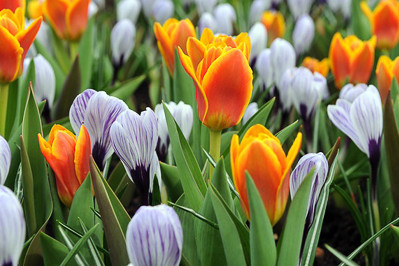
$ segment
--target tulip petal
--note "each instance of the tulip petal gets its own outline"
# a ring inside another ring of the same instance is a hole
[[[0,54],[0,82],[10,82],[14,80],[18,77],[23,51],[17,39],[13,36],[4,28],[0,25],[0,41],[1,45]]]
[[[378,86],[382,101],[385,102],[385,100],[391,87],[393,76],[393,63],[389,57],[385,55],[381,55],[379,59],[377,64],[376,71]]]
[[[215,37],[213,33],[210,29],[206,28],[205,28],[202,33],[200,40],[200,42],[204,44],[204,45],[208,45],[208,44],[212,43],[215,38]]]
[[[156,22],[154,25],[154,32],[156,37],[158,41],[158,47],[162,55],[166,62],[165,62],[171,75],[174,73],[174,49],[172,41],[169,36],[165,30],[160,24]]]
[[[377,47],[381,48],[386,48],[391,49],[395,47],[398,41],[399,35],[399,12],[391,1],[383,1],[378,5],[374,11],[374,16],[372,25],[373,29],[373,33],[377,36]]]
[[[90,1],[91,0],[75,0],[69,7],[66,12],[66,24],[68,31],[70,35],[69,38],[73,40],[79,39],[85,30],[87,26],[88,18],[88,12]]]
[[[192,63],[194,70],[196,70],[198,66],[199,63],[203,60],[205,51],[206,48],[204,44],[198,40],[194,38],[189,38],[187,42],[187,52],[192,62]]]
[[[75,152],[75,156],[74,161],[76,176],[80,184],[82,184],[86,177],[90,169],[89,165],[91,150],[91,146],[89,133],[84,125],[82,125],[80,131],[80,133],[78,139],[76,143]]]
[[[350,52],[347,47],[346,47],[340,34],[336,33],[333,38],[331,43],[329,55],[330,60],[331,64],[331,69],[334,76],[335,81],[335,85],[340,88],[346,83],[350,76],[351,68],[350,56]]]
[[[10,9],[13,12],[15,12],[17,8],[21,7],[24,11],[25,9],[25,0],[0,0],[0,10],[6,9]]]
[[[176,28],[172,33],[170,37],[172,43],[174,47],[181,47],[184,53],[187,54],[187,39],[190,37],[196,37],[195,29],[190,20],[186,19],[177,24]]]
[[[364,43],[363,47],[355,57],[354,57],[351,68],[351,80],[350,78],[351,83],[367,83],[370,77],[371,72],[373,68],[374,60],[374,48],[371,43],[367,42],[365,43]]]
[[[23,61],[30,47],[35,39],[38,32],[40,28],[43,18],[41,17],[40,17],[30,24],[28,28],[18,33],[16,36],[20,44],[24,51],[23,52],[21,60]],[[22,66],[21,69],[22,71]]]
[[[45,1],[44,4],[44,12],[46,16],[47,19],[53,27],[57,34],[60,38],[66,38],[68,34],[68,28],[66,22],[66,10],[68,9],[69,5],[69,1],[67,0],[53,0],[49,1]]]

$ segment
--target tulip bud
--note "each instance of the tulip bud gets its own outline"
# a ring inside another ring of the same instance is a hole
[[[390,90],[392,86],[393,78],[395,77],[397,83],[399,80],[399,57],[397,57],[393,60],[391,60],[388,56],[384,55],[383,55],[381,56],[380,56],[377,64],[376,71],[378,87],[381,97],[383,104],[385,104],[386,99]]]
[[[315,30],[315,26],[313,21],[311,17],[307,15],[303,15],[296,22],[292,37],[294,46],[297,54],[302,54],[308,51],[309,50],[314,38]]]
[[[217,32],[217,24],[216,20],[212,14],[207,12],[202,14],[198,22],[198,26],[200,34],[202,34],[203,30],[206,28],[208,28],[214,32]]]
[[[195,0],[197,8],[198,13],[201,14],[208,12],[208,13],[212,13],[216,4],[217,4],[218,0]]]
[[[154,207],[150,206],[144,206],[140,207],[133,217],[128,226],[126,234],[126,245],[130,261],[132,265],[159,265],[178,266],[180,263],[183,245],[183,233],[181,223],[175,211],[170,207],[163,204]]]
[[[9,266],[19,265],[19,260],[24,244],[26,232],[25,222],[24,218],[24,214],[20,203],[18,199],[11,190],[4,186],[0,186],[0,237],[1,241],[0,248],[0,265]]]
[[[119,67],[123,65],[129,58],[133,50],[135,42],[136,29],[132,22],[128,19],[123,19],[116,24],[112,30],[111,35],[111,41],[112,57],[114,65]]]
[[[124,19],[128,19],[135,25],[136,23],[141,10],[141,5],[140,1],[136,0],[121,0],[117,5],[117,17],[118,21],[120,21]]]
[[[271,5],[271,1],[269,0],[256,0],[252,2],[250,10],[250,14],[249,19],[250,17],[250,23],[253,24],[261,20],[262,15],[264,12],[264,11],[269,9]]]
[[[249,60],[251,63],[262,51],[262,50],[266,48],[267,44],[267,31],[263,24],[259,22],[254,25],[253,25],[248,33],[251,40],[251,46],[252,44],[251,52]]]
[[[367,90],[367,84],[366,84],[361,83],[354,86],[353,84],[348,84],[344,86],[341,90],[339,94],[339,98],[342,99],[344,99],[352,103],[357,97]]]
[[[261,22],[265,25],[268,35],[268,42],[269,46],[276,38],[283,38],[283,37],[285,33],[285,23],[283,15],[279,12],[273,11],[267,11],[262,14]]]
[[[10,148],[6,140],[0,135],[0,186],[4,184],[7,178],[11,162],[11,153]]]
[[[313,2],[313,0],[287,0],[288,4],[288,6],[292,14],[295,19],[298,19],[300,16],[309,14],[310,9]]]
[[[280,86],[281,78],[285,71],[288,69],[295,67],[296,60],[296,56],[295,51],[292,45],[287,41],[283,39],[278,38],[272,43],[271,48],[271,62],[273,69],[273,78],[276,86],[278,87]]]
[[[265,90],[269,88],[273,85],[274,81],[274,77],[272,64],[271,59],[271,53],[270,49],[265,49],[257,56],[256,66],[255,66],[263,85],[263,90]],[[271,88],[271,93],[273,93],[274,89],[274,87]]]
[[[174,13],[174,5],[172,1],[170,0],[157,0],[154,4],[152,8],[152,15],[154,18],[154,20],[162,24],[167,20],[170,18],[172,18]]]
[[[234,9],[231,5],[226,3],[227,4],[221,4],[216,7],[214,11],[214,15],[215,19],[216,19],[218,32],[224,34],[228,35],[232,35],[233,33],[233,25],[236,20],[236,14]]]
[[[243,125],[244,125],[250,120],[252,116],[256,114],[259,108],[258,109],[258,104],[255,102],[249,104],[244,114],[242,121]]]

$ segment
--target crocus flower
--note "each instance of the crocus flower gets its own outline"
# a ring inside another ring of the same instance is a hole
[[[287,41],[283,39],[278,38],[272,43],[271,48],[271,61],[273,72],[273,77],[275,85],[278,87],[281,85],[281,78],[285,71],[288,69],[295,67],[296,55],[293,46]]]
[[[285,24],[283,15],[280,12],[276,11],[267,11],[263,13],[261,20],[262,22],[265,26],[267,30],[268,34],[268,42],[269,46],[276,38],[281,38],[284,36],[285,32]]]
[[[299,69],[294,67],[295,68],[290,68],[285,71],[281,79],[280,85],[278,88],[279,102],[281,106],[284,116],[288,115],[293,105],[293,97],[294,93],[292,91],[293,80],[296,75],[297,70]]]
[[[150,18],[152,15],[152,8],[154,4],[157,0],[141,0],[142,7],[144,15],[148,18]]]
[[[340,89],[341,87],[347,83],[367,83],[373,68],[374,58],[374,50],[376,39],[374,35],[369,41],[362,41],[353,35],[347,37],[343,39],[340,33],[336,33],[333,38],[330,47],[329,56],[331,67],[331,69],[335,79],[335,86]]]
[[[203,124],[209,128],[216,131],[231,127],[239,123],[249,102],[252,92],[252,71],[248,63],[251,46],[249,37],[246,33],[242,33],[234,39],[230,36],[222,35],[215,37],[210,29],[205,29],[200,40],[193,38],[189,38],[187,45],[188,56],[182,48],[179,48],[179,55],[183,66],[195,83],[198,115]]]
[[[211,13],[216,5],[218,1],[219,0],[195,0],[198,13],[201,14],[205,13],[206,12]]]
[[[305,15],[309,14],[310,9],[313,2],[313,0],[287,0],[288,6],[294,18],[297,19],[303,15]]]
[[[155,21],[156,21],[162,24],[167,20],[172,17],[173,17],[174,11],[174,5],[172,1],[170,0],[158,0],[153,4],[152,9],[152,15]]]
[[[377,65],[376,71],[378,87],[381,97],[382,102],[385,103],[388,93],[390,91],[392,84],[393,78],[394,76],[398,82],[399,80],[399,57],[397,57],[393,60],[391,60],[388,56],[384,55],[382,55],[379,59]]]
[[[11,153],[10,148],[6,140],[0,135],[0,185],[3,185],[5,182],[7,178],[11,162]]]
[[[0,42],[1,46],[0,53],[0,83],[8,83],[13,81],[21,75],[23,71],[23,62],[27,53],[39,30],[42,21],[41,17],[35,20],[29,27],[25,29],[24,9],[25,1],[0,1]]]
[[[118,21],[112,30],[111,35],[111,45],[113,64],[118,67],[122,66],[129,58],[133,50],[135,42],[136,29],[133,23],[128,19],[125,19]]]
[[[256,71],[257,71],[262,83],[263,90],[270,88],[272,93],[273,93],[274,89],[274,87],[275,86],[271,87],[274,83],[273,70],[271,59],[271,53],[270,49],[265,49],[258,55],[255,67]]]
[[[189,37],[196,37],[195,29],[193,25],[189,19],[179,21],[173,18],[168,20],[162,25],[156,22],[154,25],[154,32],[156,37],[158,41],[158,46],[161,53],[165,61],[168,68],[170,74],[173,76],[174,70],[174,62],[175,48],[180,47],[187,54],[186,45],[187,41]]]
[[[313,72],[317,72],[324,76],[325,77],[327,77],[329,70],[329,59],[327,58],[325,58],[320,61],[318,59],[310,57],[305,57],[305,58],[302,63],[302,67],[303,66],[307,68]]]
[[[98,13],[99,9],[98,5],[94,2],[90,2],[88,10],[88,16],[90,19],[93,15],[94,16]]]
[[[15,266],[19,264],[19,259],[24,245],[26,232],[26,228],[25,224],[24,215],[21,205],[18,199],[11,190],[6,187],[0,185],[0,233],[1,244],[0,245],[0,265],[9,266]]]
[[[103,170],[105,166],[105,162],[110,158],[114,151],[111,144],[110,133],[110,128],[119,115],[124,111],[128,109],[127,105],[121,100],[112,96],[108,96],[104,91],[98,92],[88,89],[76,97],[70,109],[69,116],[72,128],[78,136],[81,125],[84,124],[89,132],[91,140],[91,149],[93,157],[98,167]]]
[[[256,114],[259,108],[258,109],[258,104],[255,102],[253,102],[249,104],[245,112],[243,117],[242,122],[244,125],[250,120],[252,116]]]
[[[262,14],[271,7],[271,1],[269,0],[256,0],[252,2],[249,15],[250,23],[253,24],[261,20]]]
[[[90,137],[88,131],[84,125],[81,126],[79,136],[77,140],[74,134],[62,126],[60,125],[54,125],[51,130],[48,142],[39,134],[38,136],[40,148],[43,155],[54,172],[55,173],[57,189],[59,197],[63,204],[70,208],[75,193],[78,189],[85,179],[89,171],[90,145]]]
[[[368,86],[366,84],[360,83],[356,85],[350,84],[345,85],[341,90],[339,94],[339,98],[342,99],[346,100],[352,103],[359,95],[366,91]]]
[[[234,9],[230,4],[226,3],[225,4],[221,4],[216,7],[214,11],[214,15],[217,25],[218,33],[220,33],[228,35],[232,35],[233,33],[233,25],[235,22],[237,18],[236,19],[236,14]]]
[[[91,0],[46,0],[44,3],[44,13],[48,22],[50,23],[59,38],[64,39],[71,41],[78,41],[81,37],[85,31],[87,26],[88,20],[88,13],[89,5]]]
[[[110,134],[113,148],[123,164],[130,179],[133,181],[141,193],[143,205],[150,205],[151,199],[154,177],[156,173],[159,178],[159,162],[155,151],[158,139],[158,127],[156,115],[151,109],[147,108],[148,109],[139,115],[133,111],[127,110],[120,114],[111,127]]]
[[[252,65],[255,59],[266,47],[267,45],[267,31],[265,27],[262,23],[258,22],[259,23],[254,24],[249,31],[248,35],[249,35],[251,42],[251,52],[250,56],[249,61]]]
[[[394,48],[397,44],[399,39],[399,5],[397,1],[389,0],[385,0],[379,2],[374,11],[370,9],[367,3],[362,1],[360,4],[363,11],[369,19],[372,28],[372,32],[377,38],[377,42],[376,46],[380,49],[390,49]]]
[[[144,206],[140,207],[133,217],[128,226],[126,234],[126,245],[129,258],[132,265],[157,265],[178,266],[180,263],[183,245],[183,233],[181,223],[175,211],[170,207],[162,204],[154,207],[150,206]]]
[[[141,10],[141,4],[139,0],[122,0],[124,1],[120,1],[117,5],[117,17],[118,21],[120,21],[124,19],[128,19],[134,24],[136,23]]]
[[[308,51],[310,48],[314,38],[315,30],[315,25],[312,18],[308,15],[302,15],[296,22],[292,36],[294,46],[297,54],[302,54]]]
[[[251,127],[244,136],[240,145],[238,135],[234,135],[232,139],[230,148],[231,162],[234,184],[240,196],[241,204],[248,218],[249,214],[249,205],[246,184],[246,171],[250,174],[260,194],[272,225],[275,225],[283,215],[287,201],[289,192],[289,177],[291,167],[300,149],[303,135],[299,132],[294,142],[287,155],[285,153],[279,140],[268,130],[263,126],[258,124]]]
[[[341,12],[345,19],[349,19],[351,14],[351,8],[352,0],[327,0],[327,3],[331,10],[335,12]]]
[[[202,33],[205,28],[209,28],[210,29],[214,32],[218,32],[217,27],[217,23],[215,17],[210,13],[207,12],[202,14],[198,22],[199,33],[203,34]]]

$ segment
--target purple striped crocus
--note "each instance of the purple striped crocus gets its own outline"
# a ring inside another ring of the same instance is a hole
[[[23,247],[25,239],[26,230],[24,216],[22,208],[20,203],[18,199],[11,190],[6,187],[0,185],[0,265],[7,266],[17,266]]]
[[[351,84],[347,84],[340,90],[339,97],[340,99],[344,99],[352,103],[358,96],[367,90],[367,85],[362,83],[360,83],[356,85]]]
[[[162,266],[175,266],[179,265],[181,259],[183,243],[183,235],[181,223],[175,211],[170,207],[163,204],[154,207],[150,206],[142,206],[135,214],[128,226],[126,234],[126,242],[129,258],[132,265]]]
[[[147,108],[147,110],[142,112],[140,115],[133,111],[127,110],[120,114],[112,126],[110,131],[110,135],[113,148],[123,164],[130,179],[134,182],[141,194],[143,206],[151,203],[153,184],[155,173],[160,180],[159,161],[155,151],[158,139],[158,127],[156,115],[151,109]]]
[[[90,135],[92,154],[94,159],[99,168],[102,170],[104,169],[106,160],[114,153],[111,143],[110,136],[110,128],[119,115],[124,111],[128,109],[127,105],[119,99],[108,95],[104,91],[99,92],[89,89],[78,95],[71,106],[69,116],[72,128],[78,136],[79,134],[80,128],[83,123],[86,127]]]
[[[11,155],[10,148],[6,140],[0,135],[0,185],[3,185],[5,182],[7,178],[10,166],[11,160]]]

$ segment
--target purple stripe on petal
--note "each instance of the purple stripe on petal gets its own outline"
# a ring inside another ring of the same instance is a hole
[[[87,89],[76,97],[70,109],[69,116],[71,125],[76,135],[79,135],[80,128],[83,123],[84,123],[86,110],[87,109],[87,105],[90,99],[96,92],[96,91],[91,89]]]

